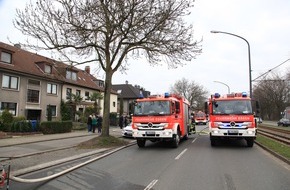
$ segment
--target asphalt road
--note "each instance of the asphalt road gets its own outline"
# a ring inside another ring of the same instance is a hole
[[[211,147],[208,135],[191,135],[187,141],[183,141],[177,149],[171,147],[161,143],[146,143],[146,147],[141,149],[136,145],[130,147],[117,152],[100,160],[94,162],[53,180],[39,183],[27,184],[13,182],[10,186],[10,189],[17,189],[62,190],[67,189],[72,190],[77,189],[112,190],[110,189],[127,190],[149,189],[172,190],[204,189],[223,190],[250,190],[254,189],[271,190],[285,190],[290,189],[290,167],[255,145],[251,148],[246,147],[245,141],[233,141],[220,143],[218,147]],[[69,165],[63,165],[55,168],[23,176],[23,178],[35,178],[50,175],[70,167]],[[203,128],[206,126],[198,126],[198,128]]]

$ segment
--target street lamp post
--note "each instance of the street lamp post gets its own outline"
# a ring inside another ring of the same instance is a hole
[[[249,82],[250,94],[251,99],[252,97],[252,83],[251,68],[251,62],[250,49],[250,45],[248,41],[244,38],[238,35],[226,32],[218,31],[211,31],[211,33],[221,33],[231,35],[239,38],[244,40],[247,43],[248,47],[248,52],[249,68]]]
[[[230,94],[230,87],[226,84],[222,82],[218,81],[212,81],[214,82],[222,84],[226,86],[227,86],[228,90],[228,94]]]

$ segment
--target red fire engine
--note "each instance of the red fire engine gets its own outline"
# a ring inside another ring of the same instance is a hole
[[[205,109],[207,114],[209,114],[209,124],[208,122],[211,145],[215,146],[218,139],[233,138],[239,139],[242,138],[246,140],[248,147],[252,147],[256,136],[256,132],[257,126],[256,121],[254,117],[254,112],[256,109],[256,113],[259,113],[259,106],[257,101],[256,103],[255,110],[252,109],[252,102],[250,97],[248,97],[246,93],[238,93],[228,94],[224,96],[220,96],[220,94],[216,93],[210,97],[209,101],[205,103]]]
[[[152,96],[145,98],[137,99],[135,104],[134,111],[132,119],[133,137],[136,138],[139,147],[144,147],[147,139],[153,142],[158,141],[170,141],[173,147],[178,147],[181,138],[187,139],[190,132],[189,130],[190,122],[189,102],[185,98],[178,95],[172,95],[165,93],[164,95],[160,95]]]
[[[207,124],[207,120],[206,115],[204,112],[200,111],[196,112],[194,115],[195,123],[198,124],[202,124],[206,125]]]

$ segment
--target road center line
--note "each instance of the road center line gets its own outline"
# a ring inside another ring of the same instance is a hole
[[[184,149],[175,159],[176,160],[178,160],[187,150],[188,149]]]
[[[159,180],[156,179],[152,180],[144,190],[150,190],[158,181]]]

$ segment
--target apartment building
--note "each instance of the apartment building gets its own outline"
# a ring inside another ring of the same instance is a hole
[[[85,70],[82,70],[46,57],[22,49],[19,45],[13,46],[0,42],[0,111],[7,109],[15,116],[23,116],[30,120],[35,120],[46,121],[48,105],[52,110],[53,120],[60,120],[60,106],[61,100],[67,103],[72,94],[79,95],[83,99],[76,105],[76,111],[84,111],[86,107],[91,106],[95,103],[91,101],[89,97],[95,92],[104,94],[104,81],[95,78],[90,72],[90,68],[87,66]],[[118,96],[117,92],[112,91],[111,95],[110,112],[117,112],[117,100]],[[101,107],[100,114],[103,114],[103,107],[104,103],[102,99],[99,103]]]

